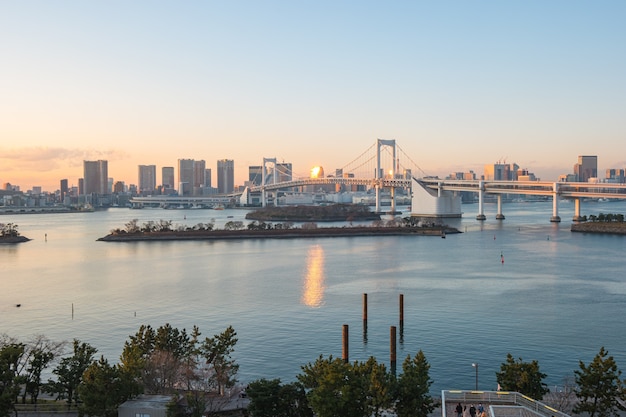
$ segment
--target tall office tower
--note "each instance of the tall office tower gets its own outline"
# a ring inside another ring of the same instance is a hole
[[[78,195],[84,195],[84,178],[79,178],[78,181]]]
[[[108,161],[104,160],[99,160],[97,161],[84,161],[84,175],[83,177],[84,181],[83,190],[85,195],[94,194],[92,193],[103,195],[110,194],[110,189],[108,186]]]
[[[206,187],[211,188],[212,186],[212,171],[210,168],[205,170],[205,181]]]
[[[218,193],[231,193],[234,189],[234,161],[227,159],[217,160],[217,171]]]
[[[574,174],[576,175],[579,182],[588,182],[590,178],[597,178],[597,156],[578,156],[578,163],[574,165]]]
[[[623,169],[607,169],[606,172],[606,178],[608,182],[615,183],[624,183],[625,181],[625,170]]]
[[[162,185],[164,188],[168,188],[170,189],[175,188],[175,182],[174,167],[162,167]]]
[[[66,179],[61,179],[60,182],[60,202],[63,203],[64,199],[67,194],[69,190],[68,185],[68,180]]]
[[[249,177],[248,179],[250,183],[256,186],[262,185],[261,184],[263,176],[263,167],[261,166],[249,166]]]
[[[292,181],[292,164],[290,163],[286,163],[282,162],[284,163],[278,163],[276,164],[277,176],[277,181],[279,182]]]
[[[194,160],[194,172],[193,189],[199,191],[194,191],[194,194],[201,194],[202,190],[206,185],[206,176],[205,178],[206,170],[206,164],[204,160]]]
[[[138,165],[138,177],[139,193],[144,194],[148,194],[153,193],[156,188],[156,165]]]
[[[495,164],[489,164],[484,166],[484,176],[485,180],[503,181],[511,179],[510,172],[510,165],[506,164],[497,163]]]
[[[187,196],[191,195],[191,191],[193,187],[194,181],[194,159],[178,159],[178,192],[180,196]]]

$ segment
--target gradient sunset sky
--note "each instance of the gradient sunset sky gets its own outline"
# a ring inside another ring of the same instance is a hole
[[[54,192],[62,177],[77,186],[84,160],[108,159],[110,178],[136,184],[138,164],[156,164],[159,183],[161,166],[175,166],[179,158],[204,159],[214,171],[217,159],[234,159],[237,185],[246,179],[249,165],[260,165],[264,156],[293,163],[294,175],[306,175],[314,165],[322,165],[328,174],[350,162],[379,138],[394,139],[429,176],[471,170],[481,175],[485,164],[507,159],[551,182],[562,173],[570,173],[578,155],[598,155],[599,177],[608,168],[626,168],[626,1],[213,1],[59,1],[0,0],[0,183],[9,182],[25,190],[37,185]]]

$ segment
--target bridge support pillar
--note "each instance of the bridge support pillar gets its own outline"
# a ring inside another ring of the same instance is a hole
[[[553,186],[553,211],[551,219],[550,217],[550,222],[559,222],[562,220],[561,219],[558,214],[558,202],[559,196],[558,183],[555,182]]]
[[[502,194],[498,194],[497,197],[497,210],[496,219],[499,220],[503,220],[506,218],[505,217],[502,212]]]
[[[267,205],[267,201],[265,188],[263,188],[261,192],[261,200],[262,207],[266,207]]]
[[[580,198],[575,198],[574,201],[575,206],[575,210],[574,214],[573,221],[577,222],[581,222],[583,219],[581,215],[580,214]]]
[[[479,207],[479,212],[477,216],[476,215],[476,219],[482,221],[486,220],[486,217],[484,213],[484,207],[483,209],[484,201],[484,182],[480,180],[479,185],[478,201]]]

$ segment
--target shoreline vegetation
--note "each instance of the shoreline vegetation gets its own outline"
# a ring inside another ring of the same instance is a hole
[[[108,242],[133,241],[156,241],[179,240],[225,240],[248,239],[281,238],[338,237],[385,236],[412,235],[443,236],[450,234],[461,233],[456,229],[442,225],[434,225],[423,227],[356,226],[336,227],[302,228],[252,230],[206,230],[138,232],[133,234],[123,233],[112,233],[96,240]]]
[[[396,218],[385,221],[381,220],[379,214],[370,212],[368,207],[337,205],[322,207],[295,207],[262,209],[248,214],[246,219],[281,219],[280,224],[256,220],[246,225],[241,221],[231,221],[226,223],[223,229],[215,229],[213,223],[200,223],[194,226],[173,226],[172,221],[161,220],[157,222],[150,221],[139,226],[137,218],[125,225],[123,229],[113,229],[110,234],[96,240],[109,242],[130,241],[200,240],[221,240],[279,238],[336,237],[383,236],[414,235],[443,236],[461,232],[457,229],[441,224],[437,224],[412,217]],[[318,227],[317,221],[361,221],[374,219],[372,225],[349,225],[338,227]],[[296,227],[293,221],[303,222],[302,226]]]
[[[590,233],[599,234],[609,234],[626,235],[626,224],[623,214],[616,214],[608,213],[610,214],[599,213],[599,216],[592,215],[583,217],[581,222],[573,223],[571,227],[572,232]]]

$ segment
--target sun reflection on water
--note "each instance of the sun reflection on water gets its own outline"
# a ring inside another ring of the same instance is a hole
[[[314,245],[309,248],[307,255],[307,259],[302,296],[301,300],[303,304],[312,307],[317,307],[322,306],[325,287],[325,272],[324,268],[325,264],[325,258],[324,249],[319,245]]]

